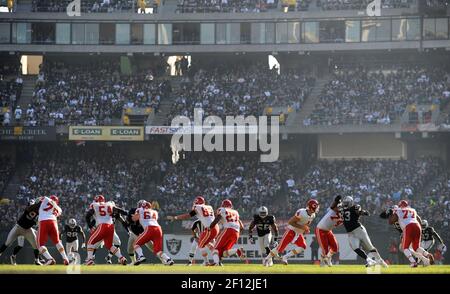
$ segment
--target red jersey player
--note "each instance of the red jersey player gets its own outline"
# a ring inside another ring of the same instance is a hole
[[[272,249],[268,256],[265,258],[264,263],[265,266],[273,266],[273,257],[278,257],[279,253],[283,252],[290,243],[294,244],[296,248],[292,249],[282,257],[283,263],[287,265],[288,263],[287,259],[302,252],[306,249],[306,243],[303,234],[310,232],[309,226],[314,219],[319,209],[319,202],[314,199],[310,199],[307,203],[307,207],[299,209],[295,214],[288,222],[288,227],[282,238],[281,242],[276,248]]]
[[[59,206],[59,200],[57,196],[53,195],[49,197],[43,197],[40,199],[39,216],[38,215],[39,227],[37,237],[37,243],[39,248],[39,252],[47,259],[46,265],[53,265],[56,263],[54,258],[50,254],[45,246],[49,237],[56,246],[62,257],[65,265],[69,265],[69,261],[64,249],[63,245],[60,239],[60,235],[58,230],[57,219],[62,214],[62,210]]]
[[[328,209],[326,213],[319,222],[316,228],[315,233],[316,237],[321,248],[321,265],[325,265],[332,266],[331,258],[333,254],[337,253],[339,248],[337,240],[332,231],[333,228],[338,226],[342,224],[343,222],[339,212],[339,206],[341,202],[342,196],[338,194],[335,198],[333,203]]]
[[[209,262],[207,249],[209,249],[212,253],[213,249],[213,242],[219,232],[219,227],[217,224],[211,228],[209,227],[214,220],[214,211],[211,206],[206,204],[205,200],[201,195],[195,198],[191,212],[182,215],[174,216],[168,216],[168,220],[183,220],[188,219],[195,216],[198,218],[205,230],[199,234],[198,247],[200,251],[204,260],[203,265],[208,265]]]
[[[208,228],[213,229],[220,221],[223,226],[223,230],[219,235],[216,242],[213,254],[214,265],[221,265],[221,261],[222,257],[227,257],[236,254],[241,258],[241,260],[245,259],[245,254],[243,248],[232,248],[238,240],[240,232],[244,228],[242,223],[239,218],[239,213],[235,210],[233,208],[232,202],[227,199],[222,201],[221,207],[217,211],[216,216],[214,220]]]
[[[90,206],[86,216],[87,221],[94,215],[97,226],[89,238],[87,247],[88,255],[86,263],[88,265],[94,265],[94,252],[97,242],[104,241],[105,247],[118,258],[120,263],[124,265],[128,264],[126,258],[121,255],[120,248],[113,246],[113,241],[115,229],[114,230],[113,215],[116,211],[126,215],[127,212],[117,208],[113,202],[106,202],[103,195],[96,195],[94,201]]]
[[[407,201],[401,200],[398,205],[398,207],[393,208],[392,212],[389,217],[389,225],[398,222],[403,232],[401,248],[402,248],[405,255],[411,263],[411,267],[417,267],[415,257],[421,260],[425,266],[430,265],[430,261],[433,262],[433,256],[420,246],[422,232],[421,227],[421,220],[416,211],[416,210],[410,207]]]
[[[147,260],[143,254],[142,247],[148,243],[151,242],[153,243],[153,250],[156,256],[160,259],[163,264],[168,265],[173,265],[174,263],[171,258],[166,255],[163,251],[163,234],[160,226],[158,223],[158,212],[152,209],[152,204],[146,201],[145,200],[132,217],[132,221],[138,221],[144,229],[144,232],[141,233],[136,240],[134,248],[136,253],[136,261],[133,265],[138,265]]]

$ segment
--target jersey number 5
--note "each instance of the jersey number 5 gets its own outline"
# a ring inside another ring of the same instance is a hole
[[[109,205],[107,208],[107,211],[105,206],[99,206],[99,212],[100,216],[106,216],[108,213],[108,215],[112,215],[112,209]]]

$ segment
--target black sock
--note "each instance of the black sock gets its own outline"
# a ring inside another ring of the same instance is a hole
[[[269,247],[265,247],[266,253],[267,256],[270,252],[270,248]]]
[[[355,249],[354,252],[363,259],[366,260],[367,258],[367,257],[366,253],[359,248],[357,249]]]
[[[37,259],[39,258],[39,250],[38,249],[34,249],[33,252],[36,260]]]
[[[16,246],[13,251],[13,255],[17,255],[17,253],[24,247],[18,246]]]
[[[129,253],[129,256],[132,257],[136,254],[133,253]]]
[[[3,244],[0,249],[0,253],[3,253],[7,248],[8,247],[4,244]]]
[[[189,257],[193,258],[195,256],[193,255],[195,254],[191,253],[190,252]]]

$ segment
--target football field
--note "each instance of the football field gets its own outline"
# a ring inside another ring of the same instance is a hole
[[[293,264],[287,266],[276,264],[272,267],[264,267],[259,264],[226,264],[222,267],[206,267],[198,265],[188,266],[179,264],[172,266],[154,265],[149,264],[137,266],[105,265],[85,266],[83,265],[78,267],[58,265],[52,266],[18,265],[17,266],[7,265],[0,265],[0,274],[25,274],[29,273],[36,274],[67,274],[124,274],[190,274],[203,273],[212,274],[216,273],[237,274],[243,273],[248,274],[375,274],[379,273],[386,274],[450,274],[450,265],[438,265],[426,267],[411,268],[407,265],[395,265],[386,269],[377,267],[367,269],[362,265],[338,265],[331,267],[321,267],[317,265]]]

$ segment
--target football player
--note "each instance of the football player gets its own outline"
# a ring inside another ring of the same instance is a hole
[[[151,241],[153,242],[153,251],[155,255],[159,258],[164,265],[170,265],[170,266],[174,264],[173,260],[163,252],[163,233],[161,228],[158,222],[158,212],[152,209],[152,204],[149,202],[144,202],[140,208],[138,208],[132,218],[133,221],[139,221],[141,225],[144,229],[144,233],[140,234],[136,241],[134,249],[136,253],[136,262],[133,264],[137,266],[146,261],[144,254],[143,256],[142,246],[147,243]]]
[[[17,243],[18,245],[14,248],[13,253],[10,257],[11,264],[16,265],[16,256],[23,247],[25,238],[31,244],[35,258],[35,265],[41,265],[41,262],[39,260],[39,251],[37,246],[36,237],[36,230],[33,229],[33,227],[36,223],[39,211],[40,202],[36,203],[32,199],[28,204],[23,213],[17,221],[17,222],[8,234],[7,239],[0,249],[0,256],[17,238]]]
[[[86,237],[84,232],[80,225],[77,225],[77,221],[73,218],[71,218],[65,226],[63,230],[62,235],[65,235],[66,239],[66,251],[68,255],[70,263],[75,261],[75,257],[78,252],[79,245],[78,236],[80,234],[82,238],[81,248],[85,248]]]
[[[341,195],[337,195],[334,200],[332,204],[328,209],[326,213],[319,222],[315,230],[315,234],[319,245],[321,248],[321,266],[325,265],[332,266],[332,256],[337,253],[339,248],[337,240],[332,231],[336,227],[342,224],[343,220],[340,214],[339,207],[341,205],[342,197]]]
[[[133,264],[136,261],[135,256],[135,252],[134,247],[138,236],[144,232],[144,228],[142,226],[139,221],[133,221],[131,217],[135,214],[137,209],[143,205],[146,201],[144,200],[139,200],[136,208],[133,208],[129,210],[126,218],[128,230],[129,237],[128,239],[127,250]],[[151,251],[153,251],[153,243],[151,242],[147,242],[149,243],[146,243],[147,248]]]
[[[212,227],[211,225],[214,220],[214,212],[213,208],[209,205],[207,205],[205,199],[201,196],[197,196],[193,203],[192,210],[188,213],[180,215],[174,216],[168,216],[167,219],[172,221],[177,220],[184,220],[189,219],[196,216],[201,222],[205,230],[201,232],[198,242],[198,248],[199,248],[204,261],[203,260],[203,265],[209,265],[208,250],[212,253],[213,249],[212,241],[217,237],[219,231],[219,227],[216,222]]]
[[[273,262],[272,261],[273,257],[278,257],[278,254],[284,251],[287,246],[291,243],[296,246],[282,257],[282,261],[286,266],[288,263],[288,258],[292,257],[298,254],[303,252],[306,248],[306,243],[303,234],[310,232],[309,226],[314,219],[319,209],[319,205],[318,201],[314,199],[310,199],[307,203],[306,208],[302,208],[297,210],[295,214],[288,222],[288,228],[284,234],[280,243],[276,248],[271,251],[264,261],[264,266],[272,266]]]
[[[190,252],[189,253],[187,266],[191,266],[193,263],[194,258],[198,247],[198,241],[201,234],[205,229],[201,221],[197,219],[193,223],[191,227],[192,234],[193,238],[192,240]]]
[[[398,205],[398,206],[393,209],[392,213],[389,213],[389,224],[393,225],[398,222],[403,232],[402,241],[402,249],[405,255],[410,262],[412,267],[417,267],[418,264],[415,258],[417,258],[422,261],[424,266],[427,266],[434,262],[433,256],[420,246],[421,233],[421,225],[420,227],[421,220],[415,209],[411,208],[406,200],[401,200]]]
[[[102,241],[103,241],[107,249],[115,255],[116,255],[122,265],[126,265],[127,261],[125,257],[123,257],[120,251],[120,248],[113,245],[114,234],[115,230],[113,220],[113,215],[116,213],[127,215],[126,211],[115,206],[114,202],[106,202],[106,201],[103,195],[96,195],[94,201],[90,206],[86,216],[86,221],[91,227],[92,223],[91,218],[94,217],[97,226],[88,240],[87,248],[88,254],[86,265],[94,265],[94,251]]]
[[[69,265],[69,260],[65,252],[64,247],[61,241],[57,223],[57,218],[61,216],[62,210],[59,205],[59,200],[56,195],[52,195],[49,197],[41,197],[39,204],[39,215],[38,217],[39,225],[37,237],[37,241],[39,248],[40,253],[47,259],[45,265],[52,265],[57,264],[55,260],[50,254],[45,246],[49,237],[55,245],[61,256],[65,265]]]
[[[368,211],[362,209],[360,205],[356,204],[351,196],[345,196],[342,202],[341,213],[343,220],[344,227],[348,234],[348,238],[350,246],[356,254],[366,261],[366,266],[372,266],[376,264],[380,264],[384,267],[389,267],[383,259],[382,259],[377,250],[372,243],[365,227],[361,224],[360,219],[361,216],[368,216],[370,215]],[[360,247],[364,247],[363,251]]]
[[[258,214],[254,215],[252,221],[249,226],[249,240],[251,244],[255,244],[255,241],[253,237],[253,230],[255,226],[257,231],[258,239],[259,251],[262,257],[264,264],[264,259],[270,252],[270,247],[276,247],[278,244],[278,228],[275,220],[275,216],[269,215],[267,207],[263,206],[258,209]],[[272,241],[272,231],[274,235],[274,237]]]
[[[446,247],[441,236],[437,233],[433,227],[429,226],[428,221],[426,220],[422,220],[422,236],[421,247],[425,249],[426,251],[430,252],[430,251],[434,245],[436,239],[438,240],[439,244],[437,249],[443,253],[445,253],[446,249]]]
[[[222,224],[223,228],[222,232],[218,236],[214,249],[213,256],[214,261],[213,266],[218,266],[222,265],[220,260],[224,257],[228,257],[236,254],[241,260],[245,260],[245,253],[242,247],[238,248],[232,248],[238,240],[240,233],[244,227],[239,217],[239,213],[233,207],[231,200],[226,199],[222,201],[221,207],[217,211],[216,215],[213,222],[211,223],[210,228],[211,229],[218,225],[219,221]]]

